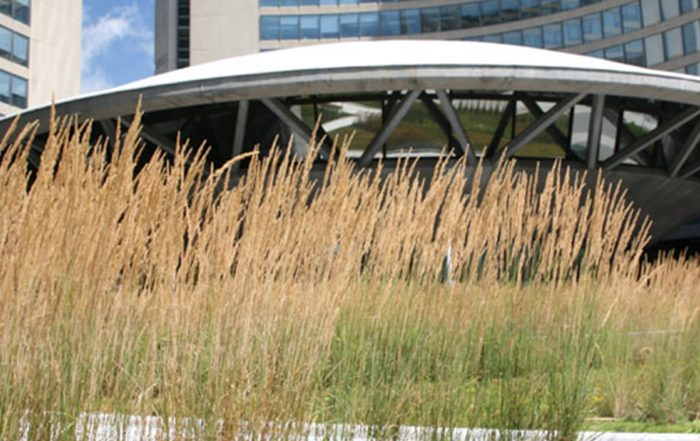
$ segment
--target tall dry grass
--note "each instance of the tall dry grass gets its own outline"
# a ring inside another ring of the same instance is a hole
[[[513,162],[500,163],[482,186],[483,168],[469,181],[465,162],[439,161],[427,182],[414,161],[404,161],[391,174],[357,170],[344,156],[348,143],[340,147],[340,159],[327,164],[320,174],[313,159],[298,161],[286,149],[274,149],[268,157],[250,156],[245,176],[232,186],[236,159],[217,171],[206,170],[204,156],[181,145],[173,159],[157,156],[135,174],[141,147],[138,113],[130,129],[109,142],[90,143],[91,123],[78,125],[73,118],[54,118],[39,170],[30,177],[25,166],[36,125],[30,125],[1,142],[0,172],[0,439],[74,438],[87,413],[162,416],[164,424],[186,424],[190,417],[204,421],[189,432],[173,431],[181,437],[231,439],[244,431],[285,438],[304,429],[289,422],[368,424],[376,438],[393,437],[399,425],[490,427],[508,434],[508,429],[544,429],[550,438],[571,439],[589,415],[683,421],[700,414],[700,361],[693,346],[700,334],[697,262],[662,260],[657,264],[639,265],[649,229],[618,187],[598,180],[593,191],[587,191],[586,178],[559,165],[534,175],[519,171]]]

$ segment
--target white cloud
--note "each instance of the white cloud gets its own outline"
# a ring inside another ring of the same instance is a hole
[[[81,80],[81,90],[83,93],[87,93],[107,89],[115,86],[115,84],[109,80],[104,70],[102,69],[96,69],[90,72],[83,72]]]
[[[82,39],[82,92],[89,92],[115,86],[103,66],[110,54],[116,48],[122,51],[126,48],[139,56],[153,58],[153,34],[149,27],[144,22],[136,3],[128,6],[118,6],[94,20],[86,10]]]

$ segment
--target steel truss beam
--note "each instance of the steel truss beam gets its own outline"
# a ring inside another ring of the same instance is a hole
[[[451,99],[446,91],[441,89],[435,90],[443,112],[448,121],[455,136],[460,145],[461,153],[466,153],[468,159],[468,163],[472,164],[476,164],[477,159],[471,142],[468,137],[453,105]]]
[[[116,139],[116,127],[115,123],[111,118],[106,120],[100,120],[99,123],[104,133],[107,138],[105,141],[109,144],[111,144],[112,148],[116,145],[117,140]]]
[[[513,120],[516,107],[516,100],[511,100],[508,104],[503,113],[496,130],[493,135],[491,141],[482,154],[486,157],[491,157],[496,151],[510,122]]]
[[[654,130],[642,136],[624,149],[619,151],[602,163],[605,171],[609,171],[615,168],[621,164],[627,159],[643,151],[673,131],[700,115],[700,108],[692,107],[676,115],[665,123]]]
[[[423,92],[422,90],[414,90],[407,93],[396,106],[394,106],[391,113],[386,121],[363,153],[358,162],[359,166],[364,167],[368,166],[372,161],[375,155],[393,132],[408,112],[413,104]]]
[[[546,130],[558,119],[586,96],[586,94],[579,94],[563,100],[558,103],[536,120],[518,135],[506,146],[507,150],[506,154],[509,159],[511,157],[524,147],[531,141]]]
[[[172,156],[175,156],[176,150],[175,142],[154,130],[144,125],[141,131],[141,137],[162,149]],[[121,126],[126,130],[128,130],[132,123],[131,119],[127,117],[121,117]]]
[[[274,98],[262,98],[261,102],[269,109],[295,134],[303,141],[308,142],[312,141],[313,130],[278,99]],[[332,142],[327,136],[323,138],[323,142],[319,150],[319,156],[323,159],[329,159],[331,148],[330,143]],[[317,133],[317,138],[320,138]]]
[[[689,169],[684,170],[682,174],[680,174],[680,178],[685,179],[686,179],[699,172],[700,172],[700,164],[697,164],[693,166],[688,168]]]
[[[546,129],[555,142],[567,152],[567,155],[571,156],[571,152],[568,137],[561,132],[554,124],[550,124]],[[535,100],[525,93],[518,94],[518,95],[534,118],[537,119],[541,118],[545,113]]]
[[[692,129],[680,151],[678,152],[669,169],[669,173],[671,177],[677,177],[683,167],[692,153],[695,149],[700,141],[700,123],[696,123],[695,127]]]
[[[437,124],[439,125],[443,132],[448,138],[448,144],[449,148],[454,148],[457,154],[462,155],[463,151],[459,141],[453,135],[451,125],[439,106],[435,104],[434,99],[429,97],[424,93],[420,98],[421,101],[425,106]]]

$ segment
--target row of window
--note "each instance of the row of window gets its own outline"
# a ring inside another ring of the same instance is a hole
[[[654,66],[675,58],[695,53],[700,51],[700,22],[692,22],[681,27],[672,29],[665,32],[647,37],[642,40],[638,40],[600,50],[587,54],[592,56],[639,65]]]
[[[311,6],[324,6],[328,5],[333,6],[386,3],[398,3],[414,1],[416,0],[259,0],[260,7],[288,7]],[[532,0],[534,1],[523,1],[534,6],[541,4],[543,13],[549,13],[572,9],[600,2],[600,0]],[[511,2],[507,0],[501,0],[501,4],[507,6],[517,2]]]
[[[336,36],[325,37],[326,33],[333,34],[333,29],[323,30],[322,28],[338,26],[338,21],[346,23],[364,22],[365,32],[360,31],[359,36],[394,35],[447,31],[510,22],[558,12],[564,9],[570,9],[585,4],[597,3],[601,0],[483,0],[478,2],[422,8],[376,12],[316,15],[308,14],[297,16],[283,16],[265,15],[261,17],[261,39],[277,39],[274,35],[274,27],[287,27],[305,21],[303,27],[319,28],[321,38],[339,38]],[[295,39],[320,38],[317,36],[311,36],[314,30],[309,30],[310,34],[302,30],[299,37],[286,37],[286,33],[279,39]]]
[[[680,27],[668,30],[662,33],[589,53],[591,56],[643,66],[653,66],[677,57],[694,53],[700,51],[700,22],[692,22]],[[469,38],[470,41],[482,41],[551,49],[558,49],[601,39],[601,36],[612,36],[616,34],[606,35],[605,27],[590,26],[584,18],[503,33]],[[635,28],[628,28],[623,19],[622,28],[626,32]]]
[[[29,42],[28,38],[4,27],[0,26],[0,56],[25,66],[28,64],[29,50]]]
[[[0,70],[0,101],[21,108],[27,108],[28,85],[27,80],[4,71]]]
[[[0,0],[0,13],[7,15],[23,23],[28,24],[30,23],[30,0]]]
[[[404,35],[455,30],[488,24],[502,16],[503,11],[491,16],[475,9],[479,4],[473,4],[388,11],[357,13],[313,15],[269,15],[260,17],[260,40],[279,40],[330,39],[382,36]],[[542,45],[532,43],[533,46],[555,47],[572,46],[599,40],[638,30],[642,27],[642,11],[638,0],[625,5],[564,22],[545,26],[546,42]]]

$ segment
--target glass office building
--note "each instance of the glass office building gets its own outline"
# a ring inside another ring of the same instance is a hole
[[[698,74],[700,67],[700,0],[392,0],[236,0],[237,5],[231,6],[219,0],[158,0],[157,4],[160,9],[170,8],[174,16],[169,25],[162,23],[156,35],[162,40],[169,34],[173,44],[156,51],[156,62],[159,72],[217,58],[251,52],[264,51],[323,42],[374,39],[443,39],[493,42],[544,48],[582,54],[659,69]],[[229,16],[228,27],[223,33],[236,41],[235,33],[252,32],[255,37],[241,48],[228,52],[224,49],[204,51],[207,39],[223,21],[210,19],[212,13],[207,4],[218,5],[222,17]],[[170,51],[170,66],[164,66],[165,54]],[[169,32],[163,32],[169,26]]]

